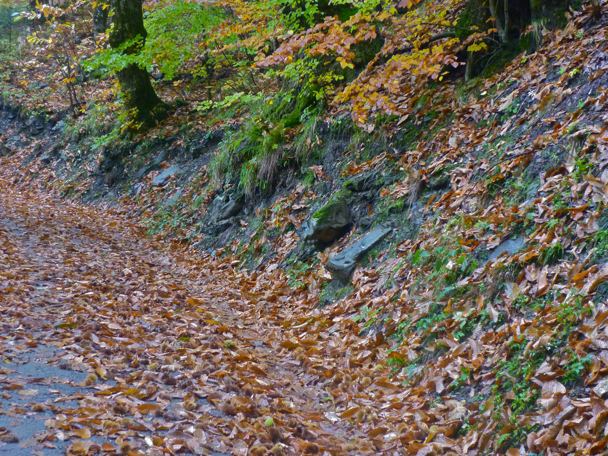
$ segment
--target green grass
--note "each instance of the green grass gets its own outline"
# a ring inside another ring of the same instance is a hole
[[[564,257],[565,251],[565,247],[559,242],[557,242],[541,250],[539,257],[541,264],[545,265],[549,265],[554,264]]]
[[[278,173],[282,169],[299,166],[306,163],[316,149],[317,130],[319,121],[317,107],[311,93],[305,90],[292,89],[278,92],[273,97],[248,99],[249,107],[243,108],[251,114],[246,122],[228,134],[220,144],[217,151],[210,164],[210,171],[216,185],[236,181],[241,190],[248,196],[271,191]]]
[[[608,257],[608,229],[603,229],[598,231],[595,235],[593,239],[593,245],[595,250],[594,255],[594,260],[599,261]]]
[[[569,350],[570,355],[568,362],[564,368],[564,372],[561,378],[562,383],[570,386],[579,382],[584,374],[592,363],[593,359],[591,355],[580,356],[573,351]]]
[[[353,317],[353,321],[361,325],[363,329],[367,329],[371,328],[374,324],[378,322],[380,317],[380,309],[373,309],[366,305],[360,308],[360,312]]]
[[[438,304],[433,304],[427,315],[418,321],[415,326],[415,330],[418,332],[425,332],[432,328],[436,325],[446,320],[450,315],[443,311],[443,307]]]
[[[333,303],[342,299],[350,295],[354,291],[354,287],[350,284],[343,285],[337,281],[332,281],[324,284],[322,288],[321,292],[319,296],[319,301],[320,305],[327,305]]]
[[[149,235],[155,235],[163,233],[170,229],[174,231],[179,228],[184,228],[187,226],[187,222],[184,217],[180,212],[165,208],[161,208],[150,218],[143,221]]]
[[[528,342],[525,338],[522,342],[515,342],[511,344],[509,353],[507,358],[499,363],[495,373],[496,382],[493,387],[496,414],[503,413],[502,404],[508,404],[514,415],[519,415],[531,409],[536,403],[540,395],[538,387],[531,382],[532,377],[548,355],[548,350],[545,346],[535,350],[525,350]],[[514,397],[509,400],[503,396],[508,392],[512,392]]]
[[[295,261],[288,266],[285,270],[288,278],[288,284],[291,288],[295,290],[305,288],[306,286],[305,278],[308,272],[312,269],[313,265],[299,261]]]

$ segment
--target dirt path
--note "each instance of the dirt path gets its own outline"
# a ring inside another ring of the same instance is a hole
[[[225,264],[194,258],[180,248],[149,241],[126,218],[17,191],[0,179],[0,351],[3,363],[0,372],[0,454],[31,454],[92,453],[99,450],[138,454],[263,454],[372,453],[356,426],[338,418],[325,381],[305,368],[306,359],[297,358],[281,346],[280,318],[264,320],[264,310],[276,316],[268,296],[262,301],[254,291],[255,279],[246,279]],[[276,293],[286,299],[285,290]]]

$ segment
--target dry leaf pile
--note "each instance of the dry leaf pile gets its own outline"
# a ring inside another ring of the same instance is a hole
[[[444,109],[435,135],[415,148],[353,165],[345,171],[356,175],[395,159],[407,177],[382,191],[384,198],[406,198],[424,219],[416,237],[402,241],[375,264],[355,271],[352,294],[330,307],[318,307],[318,294],[329,277],[322,264],[301,278],[305,286],[291,288],[280,264],[298,241],[293,231],[272,241],[276,259],[253,273],[240,270],[237,256],[199,257],[182,245],[151,241],[122,213],[68,204],[25,188],[54,178],[41,163],[22,164],[27,152],[0,160],[0,298],[3,345],[25,349],[40,344],[59,345],[71,362],[87,366],[92,393],[79,399],[79,407],[56,415],[42,438],[49,446],[62,435],[74,439],[71,453],[115,452],[157,454],[226,452],[232,454],[407,454],[430,455],[507,454],[605,454],[608,437],[608,234],[608,156],[608,53],[605,24],[591,25],[583,14],[562,31],[554,32],[541,52],[523,57],[500,74],[484,82],[478,93],[462,100],[451,86],[437,93]],[[277,201],[275,210],[263,221],[268,228],[301,224],[315,195],[301,188]],[[427,191],[442,172],[449,177],[442,190]],[[142,198],[147,202],[157,197],[155,189]],[[449,117],[449,128],[440,126]]]

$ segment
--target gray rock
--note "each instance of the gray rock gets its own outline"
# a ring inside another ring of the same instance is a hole
[[[40,158],[41,163],[48,165],[53,161],[53,154],[49,152],[45,152]]]
[[[65,121],[61,120],[60,120],[53,126],[52,130],[55,132],[62,132],[65,128],[66,124]]]
[[[178,204],[183,195],[183,188],[179,188],[170,198],[168,198],[164,204],[164,206],[169,208],[174,206]]]
[[[368,252],[391,232],[391,228],[377,227],[353,243],[331,258],[326,265],[328,270],[332,273],[334,277],[342,281],[348,281],[355,269],[358,261]]]
[[[212,236],[218,236],[221,234],[226,232],[231,229],[234,225],[234,219],[226,219],[228,220],[223,220],[216,223],[203,228],[203,232]]]
[[[151,172],[160,169],[162,162],[166,160],[168,154],[166,150],[163,150],[153,161],[140,169],[135,173],[135,179],[141,179]]]
[[[121,173],[121,169],[118,167],[114,167],[109,170],[104,172],[103,175],[103,183],[109,187],[113,187],[119,180]]]
[[[350,208],[350,193],[340,192],[332,197],[328,203],[313,214],[309,221],[305,224],[302,237],[306,240],[313,240],[323,244],[328,244],[336,240],[346,233],[352,222],[352,216]]]
[[[226,202],[218,208],[217,216],[217,220],[219,221],[228,219],[237,215],[240,213],[243,207],[243,201],[241,197],[237,197],[235,198],[231,198]]]
[[[11,149],[3,144],[0,144],[0,157],[8,156],[11,155]]]
[[[525,240],[520,237],[506,239],[502,242],[494,249],[490,253],[488,257],[488,261],[492,261],[496,259],[504,253],[509,253],[507,254],[512,255],[518,252],[523,248],[525,244]]]
[[[442,167],[431,174],[427,179],[424,185],[427,190],[434,191],[442,191],[448,189],[451,185],[451,173],[455,167],[455,165],[451,164]]]
[[[30,129],[30,133],[35,136],[41,134],[44,129],[44,125],[42,121],[38,118],[34,116],[32,116],[25,122],[25,126],[29,128]]]
[[[371,216],[363,216],[358,222],[358,226],[364,230],[370,228],[373,224],[375,219]]]
[[[134,178],[138,180],[143,178],[144,177],[152,171],[159,168],[150,165],[146,165],[135,172],[134,177]]]
[[[608,378],[603,378],[603,379],[599,381],[597,385],[593,388],[593,392],[600,398],[604,398],[608,397]]]
[[[135,197],[139,196],[144,188],[144,184],[140,182],[133,185],[130,192],[131,196]]]
[[[8,139],[7,144],[8,144],[16,148],[24,145],[24,143],[21,136],[19,135],[14,135]]]
[[[360,174],[355,176],[349,180],[345,182],[344,187],[348,190],[357,193],[365,192],[382,186],[383,179],[378,179],[378,172],[373,172],[371,173]]]
[[[160,172],[152,181],[152,185],[157,187],[161,187],[166,185],[171,178],[172,177],[177,175],[182,171],[177,165],[173,165]]]

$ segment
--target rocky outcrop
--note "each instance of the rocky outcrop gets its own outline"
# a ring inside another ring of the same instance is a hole
[[[159,173],[158,175],[154,177],[152,181],[152,185],[157,187],[161,187],[167,184],[170,178],[180,173],[181,169],[176,165],[172,165]]]
[[[326,266],[335,278],[343,282],[348,281],[355,269],[358,261],[375,246],[391,232],[391,229],[380,226],[372,230],[331,258],[328,262]]]
[[[310,219],[305,225],[302,237],[306,240],[311,240],[324,245],[330,244],[345,234],[352,224],[352,216],[350,208],[350,192],[346,191],[340,191],[332,196],[328,202],[322,207],[313,213]]]

